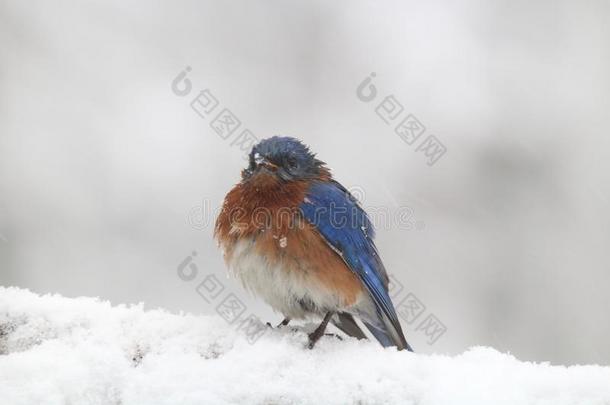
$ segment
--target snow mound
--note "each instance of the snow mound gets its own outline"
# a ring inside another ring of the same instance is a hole
[[[227,324],[222,318],[168,313],[161,310],[144,310],[142,305],[112,307],[109,303],[90,298],[70,299],[55,295],[40,296],[26,290],[0,287],[0,404],[148,404],[470,404],[610,404],[610,367],[592,366],[554,366],[519,361],[512,356],[482,347],[473,348],[458,356],[422,355],[381,348],[377,343],[324,337],[313,350],[305,349],[306,335],[304,330],[268,330],[254,343],[243,330]]]

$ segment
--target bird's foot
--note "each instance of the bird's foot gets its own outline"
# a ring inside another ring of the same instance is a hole
[[[313,348],[317,342],[322,336],[326,336],[333,337],[341,341],[343,341],[343,337],[337,334],[331,333],[324,333],[319,336],[316,335],[315,331],[308,335],[309,339],[308,347],[309,349],[313,349]]]
[[[343,337],[337,334],[333,333],[325,333],[324,336],[328,336],[333,337],[341,341],[343,340]]]
[[[308,335],[309,340],[308,347],[309,349],[313,349],[318,340],[325,334],[325,329],[333,314],[333,312],[328,312],[321,323],[313,332]]]
[[[266,323],[267,326],[271,328],[281,328],[284,326],[288,325],[290,321],[290,318],[285,318],[275,327],[273,327],[271,323],[269,322]]]

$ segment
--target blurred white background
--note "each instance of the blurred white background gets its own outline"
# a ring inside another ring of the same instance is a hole
[[[224,263],[212,237],[213,213],[193,221],[205,201],[215,211],[245,164],[239,149],[217,135],[189,104],[198,91],[207,88],[259,138],[280,134],[301,138],[332,167],[337,180],[363,191],[363,206],[394,210],[407,205],[424,229],[389,226],[378,230],[377,243],[388,270],[426,305],[426,312],[410,326],[404,323],[408,339],[418,352],[458,353],[473,345],[489,345],[527,360],[546,360],[556,363],[610,363],[610,295],[610,140],[608,136],[610,104],[610,3],[603,1],[322,2],[238,1],[143,2],[127,1],[0,1],[0,284],[74,296],[98,296],[116,303],[146,302],[146,306],[213,314],[214,308],[194,291],[200,279],[213,272],[263,320],[281,319],[225,275]],[[427,166],[425,156],[401,140],[374,112],[376,104],[391,93],[447,147],[447,152],[434,166]],[[432,313],[448,328],[433,346],[416,325]],[[379,98],[368,104],[356,98],[356,87],[373,71]],[[176,268],[193,250],[199,278],[189,283],[177,278]],[[171,81],[189,65],[192,94],[178,98],[171,90]]]

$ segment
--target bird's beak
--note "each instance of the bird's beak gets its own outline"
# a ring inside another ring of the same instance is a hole
[[[275,172],[278,168],[279,167],[275,164],[271,162],[266,159],[264,159],[259,163],[258,167],[260,168],[264,168],[270,171]]]

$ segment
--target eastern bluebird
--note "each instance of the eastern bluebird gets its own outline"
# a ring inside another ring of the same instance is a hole
[[[242,179],[227,195],[215,226],[215,236],[224,252],[224,256],[230,271],[240,279],[245,287],[261,297],[285,318],[281,325],[285,325],[292,319],[302,319],[313,316],[323,318],[319,327],[309,335],[309,347],[313,348],[317,340],[323,335],[329,321],[345,333],[360,339],[366,336],[355,321],[354,316],[359,317],[375,338],[385,347],[391,346],[412,351],[404,336],[395,310],[388,293],[388,277],[373,240],[374,231],[368,216],[348,190],[332,178],[330,171],[305,145],[295,138],[275,136],[264,140],[254,146],[249,156],[249,166],[242,171]]]

